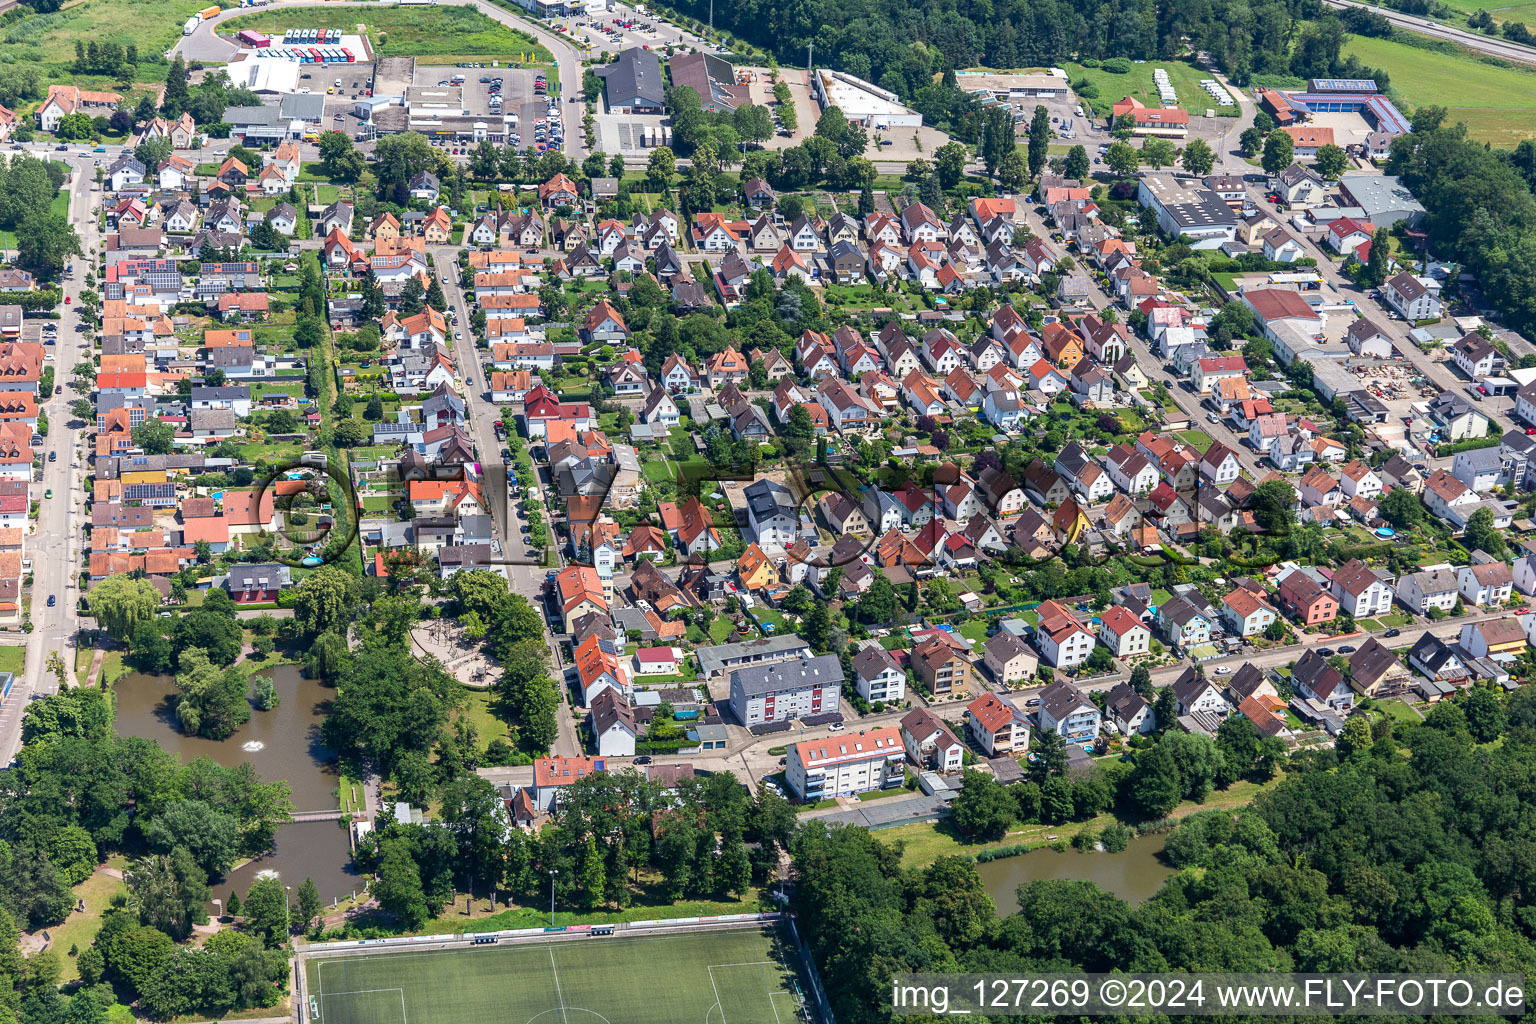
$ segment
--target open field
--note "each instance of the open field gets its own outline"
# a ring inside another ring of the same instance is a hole
[[[534,62],[553,63],[549,50],[537,44],[532,37],[512,29],[471,8],[455,6],[405,7],[350,8],[329,17],[327,23],[350,30],[359,20],[368,27],[369,40],[378,57],[404,56],[442,58],[451,63],[455,58],[490,57],[511,63],[518,54],[531,55]],[[221,35],[232,36],[244,28],[275,34],[304,22],[303,12],[267,11],[231,19],[216,26]]]
[[[1090,101],[1096,116],[1107,116],[1113,104],[1128,96],[1133,96],[1150,107],[1159,108],[1162,104],[1153,81],[1153,71],[1160,67],[1166,70],[1178,96],[1180,106],[1194,113],[1203,113],[1206,108],[1213,105],[1209,95],[1199,84],[1202,79],[1212,77],[1208,72],[1183,59],[1132,64],[1130,72],[1122,75],[1073,63],[1064,64],[1064,68],[1074,83],[1086,78],[1098,87],[1099,95]]]
[[[8,59],[17,62],[33,61],[58,66],[73,62],[75,41],[137,45],[142,57],[157,57],[180,37],[183,24],[190,15],[206,5],[193,0],[73,0],[54,13],[29,15],[6,25],[2,35]],[[146,72],[145,77],[156,77],[152,72]]]
[[[494,945],[444,951],[310,959],[305,966],[312,1003],[309,1019],[313,1024],[514,1024],[620,1024],[782,1024],[798,1019],[794,971],[773,927],[665,936],[617,936],[548,944]]]
[[[1522,139],[1536,134],[1536,108],[1529,100],[1536,85],[1536,74],[1487,64],[1474,58],[1435,52],[1384,39],[1350,36],[1345,43],[1344,51],[1390,73],[1392,88],[1407,108],[1428,104],[1444,105],[1449,110],[1448,122],[1466,121],[1471,137],[1511,150]]]
[[[1518,0],[1518,2],[1491,7],[1476,0],[1446,0],[1445,5],[1449,9],[1462,15],[1470,15],[1485,8],[1496,23],[1509,21],[1521,22],[1529,25],[1536,25],[1536,0]],[[1438,19],[1462,28],[1467,26],[1462,18],[1443,18]]]

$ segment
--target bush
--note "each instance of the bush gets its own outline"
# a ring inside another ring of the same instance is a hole
[[[1128,845],[1132,835],[1131,830],[1126,826],[1117,822],[1107,826],[1101,834],[1100,839],[1106,851],[1116,853],[1124,851]]]
[[[1071,846],[1075,849],[1081,851],[1090,851],[1095,849],[1098,841],[1098,835],[1092,830],[1085,827],[1072,837]]]
[[[1080,99],[1091,99],[1096,98],[1100,95],[1100,91],[1095,83],[1085,78],[1073,84],[1072,89]]]
[[[1104,71],[1110,73],[1120,75],[1128,74],[1132,68],[1132,62],[1129,58],[1123,57],[1113,57],[1103,61],[1101,66]]]
[[[1029,852],[1030,846],[1021,843],[984,850],[977,853],[973,859],[978,863],[984,863],[1004,858],[1023,855]]]

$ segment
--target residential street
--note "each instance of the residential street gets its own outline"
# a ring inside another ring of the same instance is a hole
[[[468,327],[472,309],[458,280],[457,247],[445,246],[432,250],[433,261],[449,306],[458,315],[459,323],[449,329],[454,330],[453,352],[461,380],[474,382],[466,388],[466,402],[469,412],[469,429],[484,467],[500,467],[502,443],[497,441],[493,427],[500,409],[488,400],[490,382],[474,344],[474,332]],[[519,532],[521,523],[517,516],[517,501],[511,500],[491,510],[504,567],[513,592],[526,597],[543,617],[548,611],[542,595],[548,569],[526,557],[527,541]],[[563,684],[563,665],[558,642],[550,631],[544,634],[550,650],[554,675],[562,696],[562,705],[557,714],[559,736],[552,752],[561,755],[581,754],[581,741],[570,711],[569,688]],[[547,493],[551,484],[543,467],[536,463],[541,493]],[[497,495],[487,494],[488,501]]]
[[[25,641],[26,667],[0,712],[0,764],[8,763],[20,747],[20,722],[28,701],[57,692],[58,679],[44,670],[48,652],[57,650],[65,662],[67,677],[74,676],[74,640],[81,620],[77,612],[85,504],[84,481],[89,472],[79,455],[80,432],[70,426],[69,407],[77,396],[66,386],[71,366],[90,357],[79,302],[87,259],[77,258],[77,271],[63,282],[70,303],[62,308],[57,345],[48,346],[57,384],[65,386],[62,393],[39,399],[51,426],[40,450],[43,460],[37,494],[53,490],[52,498],[41,498],[34,533],[25,539],[24,555],[32,561],[31,618],[34,628]],[[69,155],[76,171],[70,178],[70,218],[88,255],[101,244],[93,209],[99,202],[100,191],[94,182],[91,154],[82,152]],[[50,450],[58,453],[57,462],[46,461]],[[53,608],[48,606],[49,596],[56,598]]]

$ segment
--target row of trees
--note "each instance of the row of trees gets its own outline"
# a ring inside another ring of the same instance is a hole
[[[681,779],[671,792],[632,769],[591,775],[566,788],[558,814],[534,836],[507,830],[498,814],[499,795],[490,783],[472,774],[460,776],[437,790],[444,828],[394,822],[387,816],[359,845],[356,855],[360,868],[377,873],[372,892],[405,929],[415,929],[442,912],[457,891],[540,903],[552,890],[559,903],[588,910],[629,907],[639,896],[670,901],[688,898],[741,898],[753,885],[771,882],[797,823],[793,808],[783,799],[767,793],[754,802],[731,773]]]

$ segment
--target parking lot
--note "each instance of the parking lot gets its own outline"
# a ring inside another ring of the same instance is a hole
[[[314,93],[326,93],[322,130],[343,130],[351,137],[360,130],[360,120],[354,112],[354,100],[365,96],[373,86],[374,66],[371,62],[315,66],[301,73],[300,86],[310,88]],[[338,79],[343,84],[339,90],[332,92]]]
[[[578,43],[590,44],[592,58],[602,60],[604,54],[617,53],[632,47],[647,47],[660,50],[667,46],[702,48],[707,45],[701,37],[626,5],[617,4],[604,11],[592,11],[590,17],[579,19],[563,19],[555,23],[557,31],[562,31]],[[620,28],[615,20],[633,25],[629,28]]]
[[[533,129],[538,119],[547,118],[548,99],[535,91],[536,71],[529,68],[507,67],[487,67],[417,66],[412,83],[419,86],[432,86],[452,82],[455,76],[463,76],[462,89],[465,116],[489,118],[515,115],[518,121],[511,129],[519,134],[519,145],[528,148],[535,147],[535,139]],[[493,96],[501,96],[501,107],[493,106]],[[497,78],[501,79],[499,91],[493,92]]]

